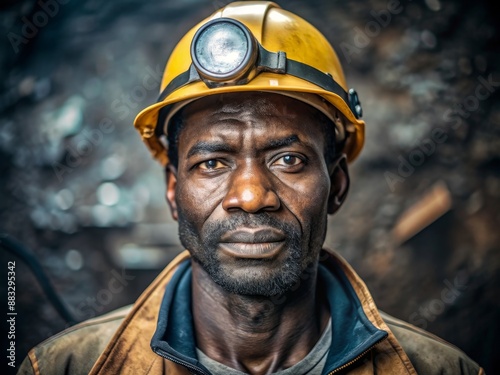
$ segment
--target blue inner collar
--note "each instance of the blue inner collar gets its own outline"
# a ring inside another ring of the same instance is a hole
[[[367,318],[357,296],[347,278],[336,262],[328,262],[328,268],[320,263],[318,271],[318,287],[322,295],[326,295],[329,305],[332,321],[332,342],[323,373],[326,374],[352,361],[389,335],[388,333],[375,327]],[[202,374],[210,374],[208,370],[198,362],[196,351],[196,345],[191,306],[191,263],[189,259],[181,263],[167,286],[160,309],[156,332],[151,341],[153,351],[175,362],[185,365],[195,372]]]

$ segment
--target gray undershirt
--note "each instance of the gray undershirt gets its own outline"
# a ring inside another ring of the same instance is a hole
[[[331,344],[332,332],[331,317],[322,335],[316,344],[306,357],[291,367],[275,373],[277,375],[321,375]],[[210,358],[197,348],[198,361],[207,368],[212,374],[223,375],[245,375],[246,373],[241,372],[216,361]]]

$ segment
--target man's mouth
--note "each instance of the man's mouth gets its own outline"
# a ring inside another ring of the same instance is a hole
[[[281,250],[285,242],[285,235],[279,230],[272,228],[245,228],[225,233],[221,238],[219,245],[222,252],[232,257],[251,259],[270,259],[276,257]]]

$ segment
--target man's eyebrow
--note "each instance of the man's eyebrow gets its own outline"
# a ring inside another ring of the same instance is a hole
[[[231,146],[227,143],[223,142],[219,142],[199,141],[192,146],[189,150],[187,156],[188,158],[200,153],[202,154],[218,152],[235,152],[236,150]],[[295,143],[302,143],[297,135],[292,135],[287,137],[278,139],[271,139],[265,143],[261,150],[267,151],[280,148],[289,146]]]
[[[263,148],[265,151],[284,147],[289,146],[295,143],[301,143],[301,142],[298,136],[294,134],[294,135],[279,139],[272,139],[267,142]]]
[[[192,146],[189,150],[187,156],[188,158],[197,154],[203,153],[226,152],[234,152],[234,148],[228,144],[224,142],[215,142],[199,141]]]

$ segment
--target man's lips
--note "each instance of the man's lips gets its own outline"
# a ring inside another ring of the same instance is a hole
[[[248,244],[260,243],[279,242],[285,240],[285,235],[280,231],[276,229],[267,227],[269,228],[246,228],[228,232],[222,235],[220,242],[225,243],[250,243]]]
[[[220,248],[222,252],[232,257],[252,259],[256,259],[273,258],[279,253],[285,241],[285,236],[282,232],[272,228],[247,228],[225,233],[221,238],[220,243]]]

